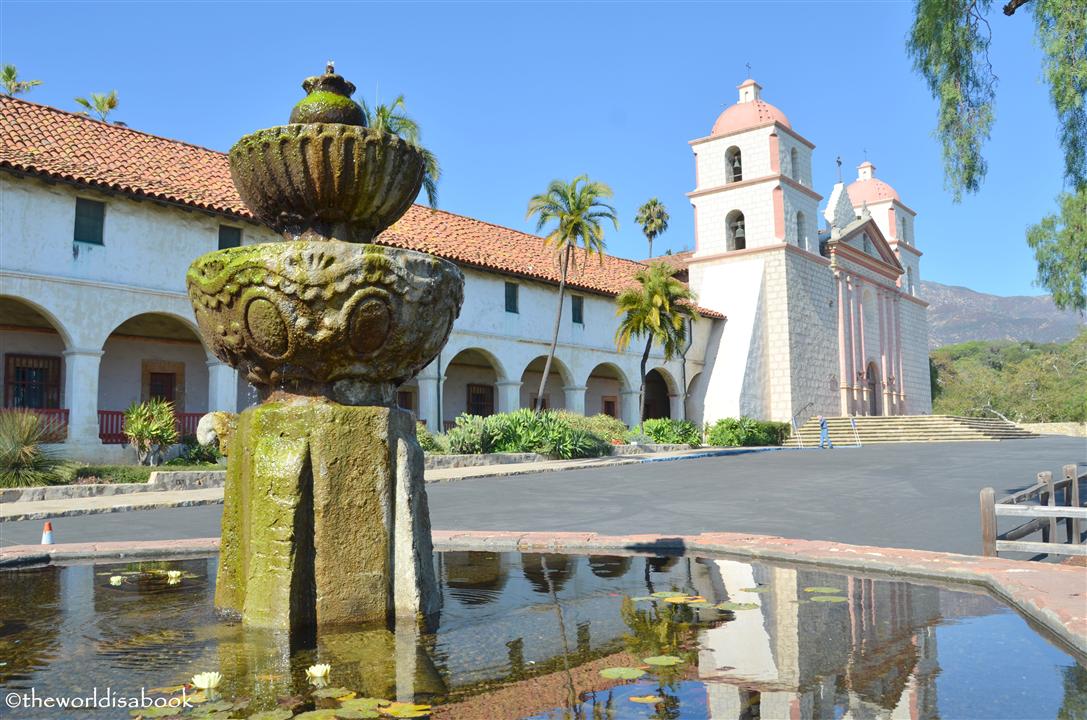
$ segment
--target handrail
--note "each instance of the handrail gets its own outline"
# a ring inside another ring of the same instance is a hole
[[[1037,474],[1038,483],[1006,496],[999,501],[995,500],[995,491],[990,487],[983,488],[979,495],[983,551],[983,555],[995,557],[1002,550],[1006,551],[1087,556],[1087,546],[1082,543],[1081,523],[1087,520],[1087,508],[1080,501],[1079,484],[1087,479],[1087,473],[1079,474],[1077,465],[1065,465],[1063,469],[1063,478],[1054,482],[1051,472],[1041,472]],[[997,517],[1030,517],[1027,522],[1003,533],[997,533]],[[1066,528],[1066,543],[1061,543],[1057,538],[1058,523],[1064,521]],[[1038,532],[1042,532],[1042,542],[1021,541],[1025,537]],[[1063,490],[1063,505],[1057,505],[1056,495]],[[1036,498],[1039,504],[1029,503]]]

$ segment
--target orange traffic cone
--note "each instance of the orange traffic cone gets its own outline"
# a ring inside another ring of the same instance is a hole
[[[43,545],[49,545],[54,544],[53,535],[53,529],[50,521],[46,521],[43,528],[41,543]]]

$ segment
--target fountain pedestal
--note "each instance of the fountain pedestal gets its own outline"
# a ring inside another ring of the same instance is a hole
[[[321,400],[294,404],[269,402],[240,413],[232,438],[222,527],[223,537],[215,604],[241,613],[249,625],[297,630],[324,625],[385,619],[394,615],[428,615],[440,609],[433,569],[428,507],[423,482],[423,454],[415,439],[414,417],[407,411],[382,407],[354,407]]]

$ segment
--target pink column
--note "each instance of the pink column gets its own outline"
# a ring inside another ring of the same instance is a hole
[[[785,240],[785,224],[784,209],[783,192],[780,185],[773,189],[772,194],[774,218],[774,232],[777,239],[783,241]]]
[[[852,406],[852,414],[858,414],[858,405],[859,395],[857,385],[857,375],[859,344],[857,325],[858,314],[857,305],[857,296],[858,284],[856,278],[850,277],[850,303],[851,363],[849,383],[851,388]]]
[[[841,273],[835,273],[835,279],[837,287],[838,307],[838,331],[840,403],[842,416],[848,416],[850,407],[849,398],[849,387],[848,383],[849,371],[847,360],[846,335],[846,297],[845,280]]]
[[[901,332],[900,301],[896,295],[894,305],[895,347],[897,384],[899,396],[899,414],[907,414],[906,396],[904,378],[903,360],[901,338]]]
[[[859,349],[860,353],[858,367],[860,375],[861,391],[861,414],[865,415],[869,414],[869,391],[867,381],[867,359],[865,339],[863,295],[863,283],[858,279],[856,288],[858,309],[859,341]]]
[[[881,386],[883,398],[882,411],[883,416],[891,415],[890,387],[887,382],[888,374],[888,349],[887,345],[888,331],[886,320],[886,292],[877,288],[877,302],[879,325],[880,359],[881,373]]]
[[[895,415],[899,414],[898,409],[897,385],[898,379],[895,367],[895,359],[896,355],[894,333],[894,309],[893,300],[896,290],[889,290],[886,295],[886,311],[888,340],[887,363],[887,372],[889,380],[888,386],[890,391],[889,395],[891,406],[891,414]]]

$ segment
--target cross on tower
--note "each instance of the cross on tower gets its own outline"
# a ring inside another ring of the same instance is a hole
[[[751,78],[751,65],[749,62],[744,64],[747,70],[747,76]]]
[[[842,174],[841,170],[842,166],[842,160],[840,156],[837,156],[836,161],[838,177],[838,181],[842,183]]]

